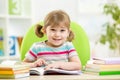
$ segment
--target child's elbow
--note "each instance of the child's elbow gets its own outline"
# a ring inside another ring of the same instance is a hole
[[[82,70],[82,67],[81,63],[77,63],[76,71],[77,70]]]
[[[82,66],[83,65],[79,64],[78,69],[81,70],[82,70]]]

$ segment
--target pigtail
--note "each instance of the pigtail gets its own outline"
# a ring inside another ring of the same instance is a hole
[[[70,29],[69,37],[67,39],[70,43],[74,38],[74,34]]]
[[[35,33],[38,37],[42,38],[44,35],[43,31],[42,33],[42,28],[43,26],[39,24],[38,23],[35,27]]]

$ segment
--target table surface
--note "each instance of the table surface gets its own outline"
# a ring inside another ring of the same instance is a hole
[[[120,80],[120,75],[108,75],[102,76],[90,74],[82,74],[80,75],[50,75],[36,76],[32,76],[23,78],[15,79],[0,79],[1,80]]]

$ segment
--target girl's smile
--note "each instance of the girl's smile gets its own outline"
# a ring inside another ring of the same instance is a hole
[[[57,39],[53,38],[53,40],[58,41],[63,40],[61,39]]]

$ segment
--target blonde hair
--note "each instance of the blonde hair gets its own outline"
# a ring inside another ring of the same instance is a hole
[[[35,30],[36,35],[41,38],[42,36],[43,38],[44,34],[42,30],[42,29],[46,29],[48,25],[49,26],[50,26],[54,27],[57,26],[61,24],[66,26],[68,29],[69,30],[70,30],[69,36],[68,36],[67,40],[71,42],[74,38],[74,34],[73,33],[70,29],[70,22],[71,22],[69,17],[67,13],[61,10],[55,10],[51,12],[45,17],[44,22],[44,26],[42,26],[39,24],[36,25]]]

